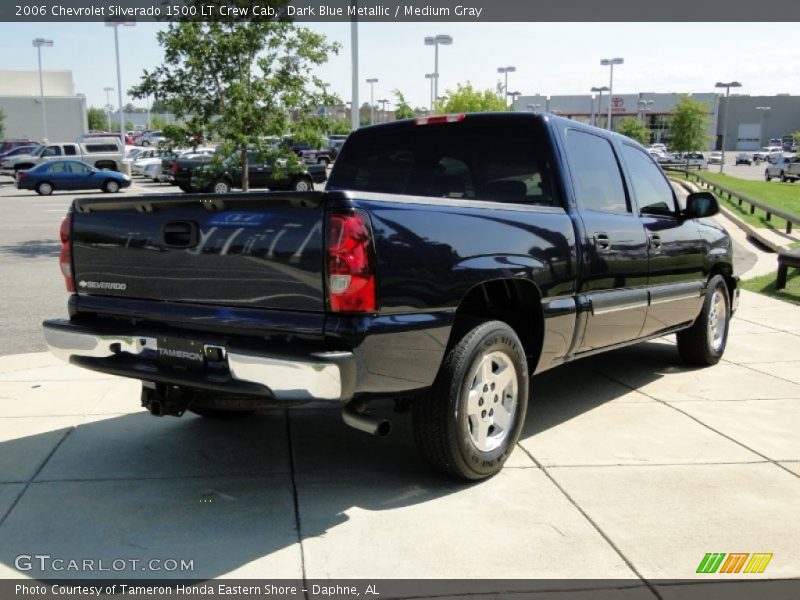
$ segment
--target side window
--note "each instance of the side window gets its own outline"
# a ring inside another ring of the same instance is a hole
[[[659,168],[650,157],[637,148],[623,144],[623,154],[631,176],[631,184],[639,206],[641,214],[662,215],[675,215],[676,211],[675,198],[672,188]]]
[[[65,155],[72,156],[78,155],[77,154],[77,150],[76,146],[70,145],[68,145],[64,147],[64,151]]]
[[[599,136],[570,128],[567,132],[567,150],[572,168],[578,205],[580,209],[623,214],[630,213],[622,177],[613,149],[609,141]]]
[[[49,146],[42,152],[42,157],[59,156],[62,154],[60,146]]]
[[[70,172],[68,163],[59,161],[52,163],[49,167],[48,172],[52,174],[61,174]]]

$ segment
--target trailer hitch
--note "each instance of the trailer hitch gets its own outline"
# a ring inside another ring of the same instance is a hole
[[[165,416],[174,416],[179,417],[183,415],[191,402],[193,395],[182,387],[158,383],[143,381],[141,395],[141,405],[149,411],[152,415],[160,417]]]

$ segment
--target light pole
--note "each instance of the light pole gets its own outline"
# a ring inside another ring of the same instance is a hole
[[[522,93],[518,91],[515,91],[511,92],[506,92],[507,96],[511,97],[511,106],[513,110],[516,100],[521,94]]]
[[[380,99],[376,101],[381,104],[381,117],[380,121],[383,122],[387,121],[386,116],[386,104],[390,102],[389,101],[388,99]]]
[[[438,80],[439,76],[438,59],[439,54],[438,49],[439,45],[452,45],[453,41],[453,37],[445,34],[441,34],[434,36],[428,36],[424,38],[425,45],[430,45],[434,46],[435,50],[434,75],[434,93],[433,95],[434,99],[438,98]]]
[[[603,92],[611,91],[608,86],[603,86],[601,87],[592,87],[591,92],[599,93],[597,113],[595,116],[595,121],[594,125],[598,127],[598,122],[599,120],[598,115],[601,114],[602,108],[602,96]]]
[[[646,119],[646,113],[650,110],[649,106],[655,102],[651,100],[640,99],[638,103],[638,108],[641,115],[641,121],[644,123]]]
[[[438,74],[434,73],[426,73],[425,78],[430,80],[430,108],[432,114],[434,110],[435,101],[434,98],[435,98],[434,81],[438,76]]]
[[[374,124],[374,84],[378,82],[378,78],[369,78],[365,80],[370,86],[370,125]]]
[[[612,114],[611,97],[613,94],[613,75],[614,65],[624,64],[624,58],[612,58],[610,59],[601,59],[600,65],[610,67],[610,74],[608,90],[609,94],[608,113],[607,120],[608,118],[607,128],[610,132],[612,129]]]
[[[760,112],[760,125],[759,146],[762,147],[763,145],[763,138],[764,120],[767,112],[771,110],[771,107],[767,106],[757,106],[756,110]]]
[[[113,27],[114,31],[115,48],[117,79],[117,85],[120,123],[120,145],[121,151],[120,164],[120,168],[125,174],[130,175],[129,168],[129,163],[124,162],[125,154],[125,133],[123,107],[123,102],[120,61],[118,32],[119,26],[134,27],[136,22],[122,18],[107,18],[104,24],[108,27]]]
[[[116,90],[112,87],[104,87],[103,89],[106,93],[106,97],[107,101],[106,103],[107,127],[108,131],[111,131],[111,117],[112,105],[111,105],[109,93]]]
[[[536,113],[539,108],[541,108],[541,104],[537,103],[533,103],[535,104],[527,104],[527,107],[531,112]]]
[[[722,146],[721,150],[722,154],[719,173],[724,173],[725,155],[725,141],[727,130],[728,102],[730,88],[738,88],[743,86],[739,81],[733,81],[731,82],[717,82],[715,85],[716,88],[726,88],[726,96],[725,109],[723,113],[723,128],[721,144]]]
[[[47,140],[48,136],[47,129],[47,123],[43,87],[43,78],[41,52],[42,47],[53,47],[53,41],[43,38],[35,38],[32,42],[32,46],[37,48],[38,60],[38,65],[40,88],[40,99],[42,115],[43,129],[43,139]]]
[[[515,66],[507,66],[505,67],[501,67],[497,68],[497,72],[504,75],[505,79],[504,88],[503,87],[504,94],[508,94],[508,72],[516,72]]]
[[[358,24],[355,18],[351,22],[351,95],[352,99],[351,110],[351,130],[356,131],[360,126],[359,91],[358,33]],[[351,5],[355,10],[357,1],[353,0]]]

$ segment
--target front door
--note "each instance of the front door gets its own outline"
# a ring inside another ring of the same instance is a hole
[[[696,221],[683,218],[674,190],[652,158],[640,149],[628,144],[623,144],[623,156],[628,172],[632,190],[636,198],[641,220],[648,238],[649,275],[648,279],[649,307],[642,335],[650,335],[691,320],[699,313],[705,284],[704,263],[706,249]]]
[[[632,209],[632,203],[626,190],[617,156],[610,142],[605,138],[582,130],[566,129],[565,136],[576,200],[584,231],[582,277],[579,292],[587,298],[589,304],[585,332],[578,351],[588,351],[632,340],[639,336],[645,320],[647,307],[647,239],[641,222]]]

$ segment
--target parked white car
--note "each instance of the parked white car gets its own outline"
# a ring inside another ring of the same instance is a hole
[[[158,130],[148,131],[141,136],[135,139],[135,144],[141,146],[159,146],[162,142],[167,141],[162,131]]]
[[[97,169],[120,170],[121,150],[119,138],[88,138],[85,142],[55,143],[40,146],[29,154],[19,155],[0,161],[0,174],[15,176],[18,171],[30,169],[43,162],[67,159],[74,159],[82,161]]]

